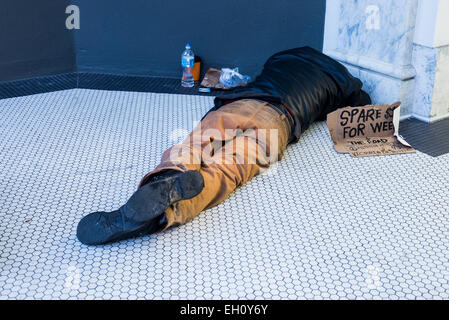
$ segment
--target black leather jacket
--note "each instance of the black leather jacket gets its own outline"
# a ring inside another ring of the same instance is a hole
[[[245,87],[238,88],[227,94],[217,96],[214,102],[216,106],[209,111],[216,110],[228,100],[248,99],[257,99],[266,101],[275,105],[287,107],[294,120],[292,131],[293,141],[297,141],[302,133],[316,120],[324,120],[327,114],[339,108],[349,106],[361,106],[371,104],[371,100],[368,94],[362,90],[362,81],[352,76],[342,64],[322,53],[309,47],[300,47],[275,54],[269,58],[259,76]]]

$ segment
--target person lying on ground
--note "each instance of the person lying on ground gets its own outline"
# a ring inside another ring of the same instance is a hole
[[[112,212],[93,212],[81,219],[77,228],[77,238],[86,245],[98,245],[163,231],[189,222],[204,210],[217,205],[226,199],[237,188],[281,159],[287,146],[298,141],[302,133],[316,120],[324,120],[327,114],[339,108],[349,106],[361,106],[372,104],[369,95],[362,90],[362,82],[351,75],[343,65],[315,49],[303,47],[277,53],[268,59],[260,75],[245,87],[215,98],[213,108],[205,115],[200,123],[182,143],[174,146],[164,152],[160,164],[142,179],[137,190],[123,206]]]

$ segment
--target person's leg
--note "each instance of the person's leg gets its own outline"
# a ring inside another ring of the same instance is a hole
[[[111,213],[98,212],[90,214],[81,220],[77,232],[80,241],[87,244],[99,244],[151,233],[188,222],[205,209],[214,206],[226,199],[233,190],[259,173],[260,169],[281,157],[287,144],[290,129],[286,117],[265,103],[252,100],[241,100],[225,106],[216,111],[209,113],[201,123],[182,144],[174,146],[164,152],[161,163],[158,167],[143,178],[137,191],[123,207]],[[236,136],[234,130],[239,131]]]
[[[253,100],[241,100],[222,107],[216,111],[210,113],[181,145],[176,145],[164,152],[160,165],[142,179],[141,186],[149,179],[160,172],[168,169],[184,171],[189,170],[199,170],[204,178],[204,189],[194,198],[177,202],[169,206],[165,212],[167,223],[166,228],[187,223],[204,210],[220,203],[227,198],[238,187],[242,185],[272,163],[281,159],[288,143],[289,135],[291,129],[285,116],[266,103]],[[185,150],[181,156],[177,154],[176,150]],[[241,132],[236,135],[231,132],[236,130]]]

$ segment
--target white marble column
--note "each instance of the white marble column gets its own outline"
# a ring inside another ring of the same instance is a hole
[[[418,0],[327,0],[324,52],[334,58],[345,64],[353,74],[363,81],[365,90],[370,94],[376,104],[388,104],[398,101],[402,101],[401,116],[406,117],[413,113],[413,106],[416,70],[412,64],[413,58],[413,42]]]
[[[449,0],[419,0],[419,4],[414,42],[413,57],[413,64],[417,71],[413,112],[413,116],[424,121],[437,121],[449,117]]]

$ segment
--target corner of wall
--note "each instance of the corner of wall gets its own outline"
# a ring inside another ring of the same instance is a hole
[[[432,105],[430,115],[431,120],[435,121],[439,119],[449,117],[449,50],[449,46],[444,46],[436,49],[438,52],[438,56],[436,60],[435,77],[433,93]]]
[[[399,0],[393,1],[371,0],[327,0],[324,46],[325,53],[343,63],[356,76],[362,80],[365,89],[371,96],[374,103],[379,104],[390,104],[398,101],[402,101],[401,114],[405,118],[411,114],[416,72],[412,64],[412,56],[413,40],[416,12],[418,4],[417,0]]]

